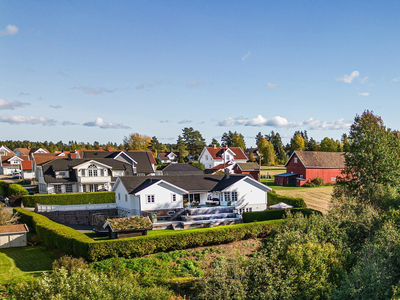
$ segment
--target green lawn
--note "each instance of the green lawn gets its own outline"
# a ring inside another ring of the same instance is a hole
[[[0,282],[2,285],[18,278],[32,276],[38,276],[45,271],[51,271],[53,261],[58,258],[53,252],[47,250],[43,247],[39,246],[35,247],[31,246],[26,247],[5,249],[0,249]]]

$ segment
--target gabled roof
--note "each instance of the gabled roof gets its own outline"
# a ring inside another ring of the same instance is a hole
[[[182,189],[191,192],[189,193],[199,192],[220,191],[220,188],[225,188],[249,176],[247,175],[230,175],[228,179],[224,179],[224,175],[179,175],[177,176],[128,176],[120,177],[119,179],[124,186],[128,193],[133,194],[137,193],[142,190],[162,180],[162,181],[167,182]]]
[[[28,228],[27,227],[25,224],[14,224],[12,225],[4,225],[0,226],[0,235],[3,235],[11,233],[22,233],[29,232]]]
[[[306,168],[345,168],[345,163],[344,152],[332,152],[310,151],[294,151],[288,161],[285,163],[285,168],[295,154]]]
[[[5,151],[11,154],[14,154],[14,152],[6,146],[5,145],[1,145],[3,146],[0,146],[0,150],[4,149]]]
[[[259,171],[259,167],[258,163],[254,162],[250,162],[246,163],[236,163],[236,166],[242,171]]]
[[[230,150],[234,153],[235,157],[234,158],[235,160],[242,159],[248,160],[247,156],[244,153],[241,148],[235,147],[227,147],[229,148],[223,147],[205,147],[210,154],[213,159],[216,160],[222,160],[222,154],[229,149]]]
[[[57,159],[64,159],[68,157],[66,156],[59,156],[59,154],[57,153],[35,153],[32,155],[34,163],[36,166],[41,165],[52,160]],[[76,159],[77,157],[78,156],[74,153],[71,153],[71,157],[72,159]]]
[[[195,175],[193,174],[201,175],[205,172],[202,170],[190,164],[180,163],[171,163],[166,166],[166,167],[162,169],[163,174],[166,175]]]
[[[169,159],[168,155],[172,153],[174,155],[177,157],[179,157],[179,152],[159,152],[157,153],[159,158],[163,160]]]
[[[216,170],[224,169],[229,167],[233,165],[233,164],[228,163],[226,164],[220,164],[211,168],[211,169]]]
[[[22,170],[27,171],[31,171],[33,169],[32,165],[32,161],[28,160],[24,160],[26,161],[21,161],[21,164]]]
[[[18,148],[14,149],[14,151],[18,150],[22,155],[29,155],[30,151],[30,147],[29,149],[27,148]]]
[[[15,166],[17,165],[12,165],[10,162],[11,159],[15,157],[19,158],[21,161],[28,160],[29,160],[29,157],[27,156],[8,155],[6,156],[0,156],[1,160],[1,164],[3,167],[8,166]]]

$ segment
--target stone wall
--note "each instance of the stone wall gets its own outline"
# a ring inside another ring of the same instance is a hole
[[[86,210],[64,211],[42,212],[37,212],[47,217],[51,220],[61,224],[78,225],[91,225],[92,219],[93,214],[101,213],[106,215],[110,217],[118,215],[118,209],[105,209],[103,210]]]

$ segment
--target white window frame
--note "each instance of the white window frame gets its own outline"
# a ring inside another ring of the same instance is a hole
[[[232,201],[238,201],[238,193],[236,191],[232,191],[231,193],[231,197]]]
[[[155,203],[155,195],[153,194],[149,195],[146,195],[146,203],[151,204]]]
[[[174,194],[171,194],[171,200],[172,202],[176,202],[177,201],[177,197],[176,196],[178,195]]]
[[[67,184],[65,187],[65,192],[68,193],[72,193],[73,192],[73,188],[72,184]]]
[[[231,201],[231,196],[230,192],[224,192],[224,201]]]
[[[62,192],[62,185],[54,185],[54,192],[57,194],[61,194]]]

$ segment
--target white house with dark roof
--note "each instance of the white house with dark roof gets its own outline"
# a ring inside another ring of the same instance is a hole
[[[206,169],[210,169],[218,165],[230,164],[239,163],[246,163],[248,160],[247,156],[244,153],[241,148],[235,147],[219,147],[213,146],[215,147],[204,147],[199,157],[199,161],[204,165]]]
[[[273,189],[255,180],[251,176],[243,175],[226,175],[188,175],[166,176],[154,176],[150,177],[130,176],[119,177],[114,185],[113,190],[116,196],[116,202],[120,212],[128,216],[137,215],[142,215],[142,212],[156,212],[160,216],[168,216],[173,211],[175,212],[184,209],[184,201],[191,205],[196,205],[205,206],[211,202],[218,202],[222,206],[230,206],[235,208],[240,213],[247,211],[262,211],[267,209],[267,192]]]

